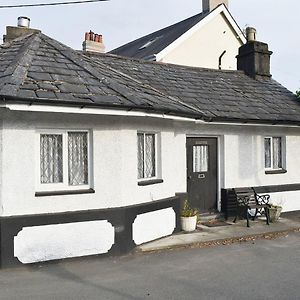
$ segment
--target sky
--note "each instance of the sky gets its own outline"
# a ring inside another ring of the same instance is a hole
[[[90,30],[103,36],[107,51],[111,50],[132,40],[187,18],[202,11],[202,0],[111,0],[106,2],[48,7],[32,8],[0,9],[0,31],[1,37],[5,32],[5,27],[9,25],[16,26],[18,16],[26,16],[31,18],[31,28],[40,29],[44,33],[75,49],[81,49],[85,32]],[[251,26],[256,28],[258,40],[268,43],[273,54],[271,58],[271,71],[273,78],[293,92],[300,89],[300,19],[299,15],[300,7],[300,0],[229,0],[229,10],[241,28]],[[63,0],[0,0],[0,5],[24,4],[58,2]]]

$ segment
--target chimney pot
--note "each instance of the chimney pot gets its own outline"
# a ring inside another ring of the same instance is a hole
[[[256,29],[252,27],[247,27],[246,30],[246,37],[248,42],[255,41],[256,41]]]
[[[17,25],[18,27],[22,27],[29,28],[30,26],[30,18],[24,16],[20,16],[19,18],[18,16],[18,21]]]
[[[105,46],[103,42],[103,38],[102,35],[93,33],[92,31],[85,33],[85,39],[82,45],[83,47],[83,51],[89,52],[104,53],[105,53]]]

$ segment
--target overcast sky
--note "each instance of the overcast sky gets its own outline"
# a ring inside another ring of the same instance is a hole
[[[6,25],[16,25],[17,16],[23,15],[31,18],[31,27],[40,29],[46,34],[75,49],[80,49],[84,36],[84,32],[91,30],[103,35],[107,50],[109,50],[151,32],[189,17],[202,11],[202,0],[111,0],[107,2],[61,6],[55,7],[4,9],[0,9],[0,35],[4,34]],[[271,72],[274,78],[293,92],[300,88],[300,19],[299,15],[300,7],[300,0],[229,0],[229,8],[234,18],[242,29],[249,25],[257,28],[258,39],[268,43],[270,50],[274,52],[271,59]],[[0,5],[25,4],[37,3],[58,2],[63,0],[0,0]]]

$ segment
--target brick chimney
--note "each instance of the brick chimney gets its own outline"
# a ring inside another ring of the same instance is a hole
[[[27,35],[33,33],[37,33],[42,32],[39,30],[30,28],[30,18],[22,16],[20,17],[18,17],[18,21],[17,26],[7,26],[6,29],[6,33],[7,34],[3,35],[3,42],[8,42],[13,40],[19,37]]]
[[[221,4],[225,4],[227,8],[228,6],[228,4],[229,0],[202,0],[202,8],[203,12],[209,12],[211,11]]]
[[[273,52],[268,50],[268,44],[262,42],[256,41],[256,32],[255,28],[248,27],[246,30],[247,43],[243,45],[239,48],[239,53],[237,56],[237,69],[245,72],[249,77],[255,78],[258,76],[262,76],[267,78],[271,78],[270,69],[270,57]]]
[[[102,35],[96,34],[91,31],[85,33],[85,39],[82,45],[83,47],[83,51],[101,53],[105,53],[105,46],[103,42],[103,38]]]

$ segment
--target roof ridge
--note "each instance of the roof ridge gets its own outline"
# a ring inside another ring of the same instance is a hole
[[[23,81],[32,62],[33,58],[32,52],[36,51],[39,47],[41,40],[40,33],[31,33],[31,34],[15,39],[11,41],[9,47],[16,42],[26,39],[25,43],[21,46],[19,51],[15,59],[7,68],[2,74],[0,78],[0,91],[1,95],[6,96],[16,96],[18,90],[23,82]]]
[[[218,73],[240,73],[244,74],[246,73],[242,70],[216,69],[205,67],[201,67],[193,66],[183,65],[172,63],[167,63],[159,61],[153,61],[145,60],[141,58],[125,56],[120,55],[111,53],[90,53],[89,56],[106,56],[121,60],[128,60],[144,64],[153,64],[165,67],[171,66],[176,68],[183,69],[188,69],[198,71],[206,71]],[[77,50],[80,54],[81,50]]]

